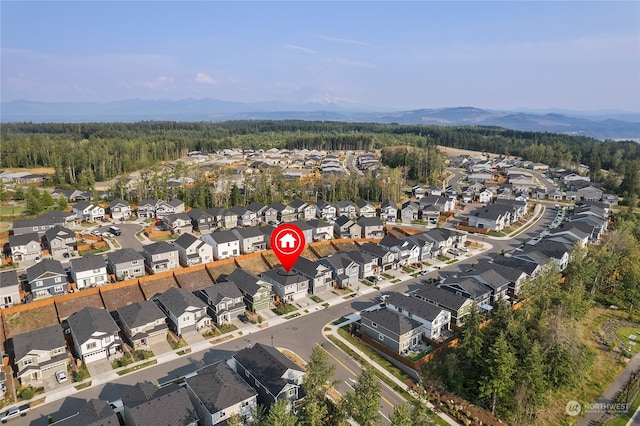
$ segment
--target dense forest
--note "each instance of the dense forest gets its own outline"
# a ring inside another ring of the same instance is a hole
[[[454,127],[361,123],[323,122],[284,120],[274,121],[189,122],[91,123],[52,123],[48,124],[16,123],[4,124],[1,129],[2,145],[0,167],[51,167],[55,169],[53,184],[83,187],[89,182],[107,180],[124,173],[151,167],[161,161],[173,160],[195,150],[208,152],[226,148],[271,148],[341,150],[366,150],[397,146],[410,146],[423,149],[437,145],[517,156],[530,161],[546,163],[553,167],[574,167],[579,164],[587,165],[594,180],[602,183],[608,190],[617,192],[624,196],[640,195],[640,145],[634,142],[599,141],[592,138],[559,134],[517,131],[494,127]],[[409,168],[410,179],[433,180],[433,172],[427,177],[418,163],[433,165],[439,161],[426,152],[422,159]],[[389,162],[397,163],[397,156]]]

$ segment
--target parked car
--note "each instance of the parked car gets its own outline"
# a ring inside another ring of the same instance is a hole
[[[426,275],[431,271],[425,270],[421,271],[420,271],[419,275],[422,276]]]
[[[458,249],[452,248],[447,250],[448,253],[453,255],[456,256],[460,255],[461,253]]]
[[[365,280],[371,281],[369,282],[374,282],[378,281],[378,278],[375,276],[369,276],[365,278],[367,279]]]
[[[109,232],[106,232],[102,234],[103,237],[108,238],[113,238],[114,236],[115,235]]]
[[[58,382],[59,383],[63,383],[68,381],[68,377],[67,376],[66,371],[62,370],[55,373],[55,376]]]
[[[7,411],[1,414],[0,415],[0,421],[3,423],[7,423],[8,420],[18,417],[26,415],[29,410],[29,405],[23,405],[21,406],[11,408]]]
[[[246,323],[250,323],[250,321],[246,315],[241,315],[243,314],[239,315],[238,316],[238,317],[240,320],[242,322],[246,324]]]
[[[458,250],[464,253],[468,252],[470,250],[466,247],[459,247]]]

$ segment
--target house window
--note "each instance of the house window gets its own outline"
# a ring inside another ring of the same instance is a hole
[[[221,256],[225,256],[229,253],[227,251],[223,251],[221,254]]]
[[[39,280],[37,282],[36,280],[36,285],[37,287],[41,287],[43,285],[43,281]]]
[[[29,365],[33,364],[33,359],[31,358],[26,358],[23,360],[23,364],[25,365]]]
[[[108,337],[103,338],[103,343],[106,344],[110,343],[112,338],[111,336],[106,336]]]
[[[132,261],[131,262],[132,265],[137,265],[139,261],[138,260],[134,260]]]
[[[296,388],[291,388],[288,392],[289,396],[291,396],[291,397],[295,396],[296,392]]]
[[[56,293],[60,293],[64,291],[64,287],[62,286],[56,286],[55,285],[54,290]]]
[[[380,341],[384,341],[384,336],[383,334],[379,334],[379,339]]]
[[[86,347],[88,350],[93,349],[97,347],[97,343],[95,342],[91,342],[87,344]]]
[[[140,273],[141,271],[141,269],[140,268],[137,268],[133,269],[133,272],[136,273]]]
[[[94,268],[93,273],[99,273],[100,271],[100,269],[95,269]]]
[[[60,283],[62,281],[61,277],[56,277],[54,281],[56,282],[54,283]]]
[[[184,317],[185,322],[186,321],[189,321],[190,319],[190,315],[189,317],[188,315]]]

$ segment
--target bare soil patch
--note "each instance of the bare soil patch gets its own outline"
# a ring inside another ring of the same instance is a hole
[[[309,260],[314,261],[318,259],[318,256],[309,249],[309,247],[306,247],[301,254],[301,257],[304,257],[308,259]]]
[[[158,280],[146,282],[141,284],[142,291],[146,300],[150,299],[152,297],[157,294],[163,293],[167,290],[172,287],[179,287],[173,277]]]
[[[437,146],[437,149],[443,154],[448,157],[462,155],[478,156],[486,154],[479,151],[475,151],[456,148],[447,147],[441,146]],[[486,153],[489,157],[494,158],[499,156],[498,154]]]
[[[355,243],[351,242],[349,243],[334,243],[335,247],[337,247],[339,251],[351,251],[356,250],[359,248],[358,247]]]
[[[26,172],[34,174],[53,174],[55,173],[55,169],[50,167],[41,167],[37,168],[6,168],[5,170],[12,172]]]
[[[221,281],[220,277],[223,275],[225,276],[228,275],[236,269],[237,269],[237,265],[234,263],[228,263],[228,264],[212,266],[207,267],[210,274],[216,281]]]
[[[16,334],[22,333],[36,329],[42,328],[54,324],[59,323],[58,317],[55,306],[53,304],[7,315],[3,317],[5,338],[8,339],[12,337]]]
[[[138,285],[134,285],[102,292],[102,297],[108,311],[112,311],[130,304],[144,301],[145,299],[143,294]]]
[[[104,308],[104,306],[100,294],[87,295],[87,296],[61,302],[57,301],[55,303],[58,313],[59,318],[63,320],[67,318],[72,314],[79,311],[85,307],[89,306],[97,308]]]
[[[281,264],[280,263],[276,256],[272,253],[268,252],[263,254],[264,259],[268,262],[267,266],[271,265],[274,268]]]
[[[200,270],[192,272],[186,274],[176,275],[175,278],[181,288],[193,292],[201,288],[213,285],[214,282],[209,275],[206,270]]]
[[[263,261],[262,257],[254,257],[256,258],[244,259],[237,259],[237,263],[239,264],[241,268],[251,272],[257,275],[268,270],[269,268],[267,264]]]
[[[327,245],[318,245],[313,247],[313,248],[320,256],[321,257],[326,257],[335,254],[336,252],[335,248],[331,245],[329,244],[325,244]]]

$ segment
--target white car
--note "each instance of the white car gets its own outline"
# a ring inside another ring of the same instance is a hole
[[[447,251],[448,253],[453,255],[456,256],[460,255],[461,253],[458,249],[452,248]]]
[[[57,372],[55,374],[58,383],[63,383],[68,381],[68,379],[67,375],[65,371],[62,370]]]
[[[114,236],[115,235],[109,232],[106,232],[102,234],[103,237],[108,238],[113,238]]]

